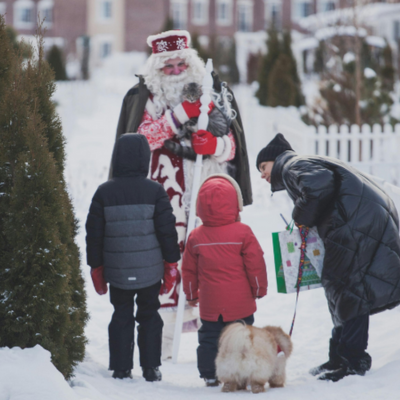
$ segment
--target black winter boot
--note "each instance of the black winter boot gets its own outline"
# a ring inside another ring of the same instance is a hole
[[[357,375],[364,376],[367,371],[370,370],[372,362],[371,356],[363,350],[352,350],[341,344],[338,346],[337,350],[342,359],[342,367],[332,372],[328,372],[320,376],[318,379],[323,380],[329,380],[335,382],[347,376],[352,375]]]
[[[115,370],[113,373],[112,377],[115,379],[120,379],[129,378],[133,379],[132,378],[131,370],[127,369],[129,370]]]
[[[154,367],[152,368],[142,368],[143,374],[142,374],[146,381],[152,382],[157,381],[161,381],[162,379],[162,375],[158,367]]]
[[[214,387],[219,386],[220,383],[217,378],[204,378],[205,383],[207,387]]]
[[[337,354],[337,350],[338,344],[331,339],[330,338],[329,355],[329,360],[323,364],[314,368],[310,369],[309,373],[314,376],[318,375],[324,372],[330,371],[334,371],[340,368],[342,364],[342,360],[340,356]]]

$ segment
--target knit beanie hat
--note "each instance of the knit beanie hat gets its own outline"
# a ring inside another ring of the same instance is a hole
[[[270,142],[267,146],[260,151],[257,157],[256,166],[259,171],[260,163],[268,161],[274,161],[279,155],[288,150],[294,151],[288,141],[284,137],[280,132]]]

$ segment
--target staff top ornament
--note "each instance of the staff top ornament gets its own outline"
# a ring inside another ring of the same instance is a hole
[[[189,32],[184,30],[170,30],[156,35],[152,35],[147,38],[147,43],[152,49],[153,55],[171,53],[184,50],[189,49],[190,42],[191,40]]]

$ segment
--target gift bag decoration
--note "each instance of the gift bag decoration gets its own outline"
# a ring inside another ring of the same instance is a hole
[[[297,291],[297,281],[299,272],[300,258],[301,253],[300,249],[302,242],[300,234],[298,229],[291,229],[280,232],[273,233],[273,243],[278,293],[293,293]],[[321,287],[321,276],[325,251],[323,243],[318,234],[316,226],[309,229],[306,248],[303,272],[300,286],[300,290],[309,290]]]

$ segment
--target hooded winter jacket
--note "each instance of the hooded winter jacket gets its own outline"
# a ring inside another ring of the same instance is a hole
[[[231,321],[252,315],[256,310],[255,298],[266,296],[267,283],[266,267],[263,256],[263,252],[250,227],[238,221],[240,189],[231,177],[224,178],[217,175],[208,178],[200,189],[197,202],[197,214],[201,219],[203,224],[191,232],[183,255],[182,272],[184,291],[188,300],[199,298],[201,318],[208,321],[217,321],[221,314],[224,321]],[[236,191],[229,178],[236,184]]]
[[[138,128],[141,123],[145,109],[146,103],[150,95],[150,92],[147,87],[142,76],[139,76],[139,83],[129,90],[124,98],[117,127],[116,140],[123,134],[127,132],[137,132]],[[244,205],[248,205],[252,203],[252,194],[248,156],[242,121],[240,115],[233,93],[229,90],[232,96],[232,107],[235,111],[237,116],[232,122],[231,126],[235,139],[237,147],[235,157],[230,163],[234,165],[235,178],[239,185],[243,194]],[[217,92],[221,92],[221,82],[217,74],[213,72],[214,88]],[[110,168],[110,176],[112,176],[112,168]]]
[[[180,251],[177,242],[177,233],[175,227],[175,219],[169,199],[163,187],[159,184],[146,178],[149,169],[150,149],[146,138],[139,134],[127,134],[121,136],[114,147],[113,158],[113,178],[105,183],[100,185],[93,197],[86,223],[87,263],[93,268],[103,265],[105,280],[115,287],[128,290],[148,287],[158,282],[162,279],[164,272],[163,260],[171,263],[180,260]]]
[[[398,214],[392,200],[380,187],[360,172],[338,160],[326,157],[299,156],[292,151],[286,151],[277,158],[271,171],[271,188],[273,192],[285,189],[294,202],[293,218],[299,225],[316,226],[325,246],[325,255],[322,276],[322,282],[334,324],[338,327],[346,321],[365,314],[373,314],[397,306],[400,302],[400,246]]]

